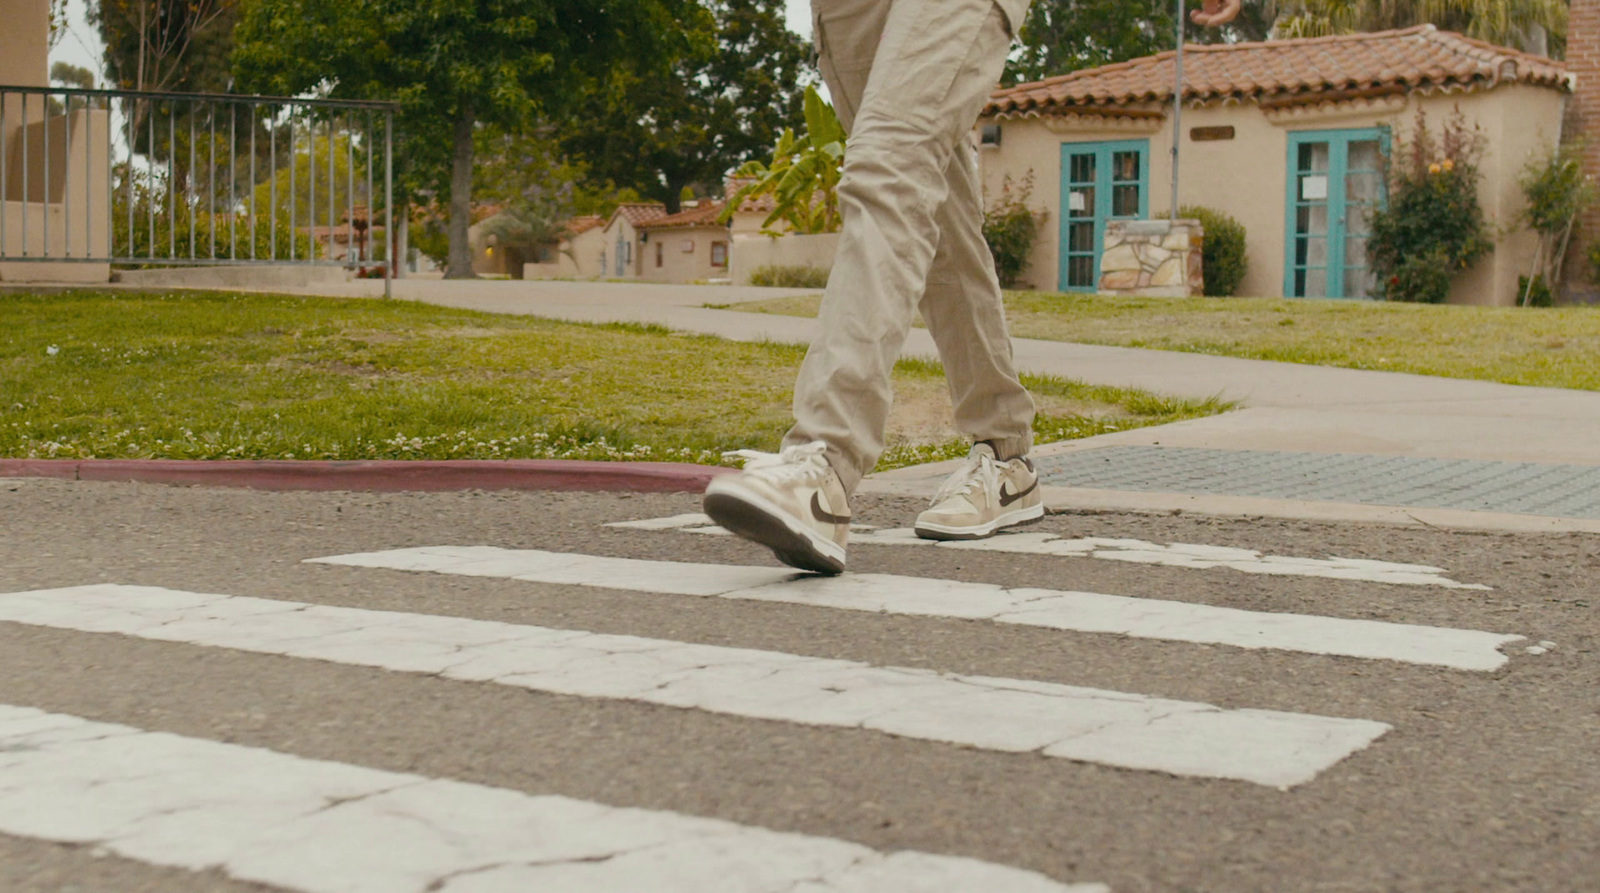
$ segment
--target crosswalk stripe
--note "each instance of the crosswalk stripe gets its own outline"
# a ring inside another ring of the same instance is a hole
[[[435,546],[307,559],[312,563],[508,578],[540,583],[571,584],[635,591],[777,602],[906,615],[976,619],[1070,631],[1120,634],[1132,637],[1386,660],[1475,671],[1494,671],[1509,660],[1498,648],[1525,637],[1472,630],[1217,607],[1185,602],[1047,589],[1007,589],[988,584],[883,574],[849,574],[837,577],[802,575],[780,568],[642,560],[483,546]]]
[[[32,839],[94,845],[136,861],[197,871],[219,869],[230,877],[306,893],[465,893],[655,891],[662,893],[754,893],[777,890],[849,893],[998,890],[1026,893],[1107,893],[1102,884],[1063,884],[1037,873],[971,859],[908,851],[884,853],[851,842],[782,832],[664,811],[627,808],[299,757],[274,751],[96,722],[24,707],[0,705],[0,832]]]
[[[1213,705],[1025,680],[947,674],[798,655],[449,617],[360,609],[112,584],[0,594],[0,620],[30,625],[108,633],[509,685],[558,694],[637,701],[753,718],[874,731],[998,751],[1022,752],[1177,775],[1241,780],[1284,789],[1309,781],[1325,768],[1364,748],[1391,728],[1382,722],[1253,709],[1221,709]]]
[[[1489,586],[1459,582],[1442,575],[1447,571],[1436,566],[1336,557],[1322,559],[1264,554],[1257,550],[1186,543],[1161,544],[1137,539],[1097,537],[1067,538],[1052,533],[1027,531],[1006,533],[984,539],[964,541],[939,541],[919,538],[911,528],[882,529],[852,525],[850,545],[914,546],[947,550],[999,552],[1060,557],[1080,557],[1193,569],[1225,568],[1255,575],[1298,576],[1463,590],[1490,590]],[[666,517],[607,523],[611,528],[727,535],[727,531],[702,513],[686,513]]]

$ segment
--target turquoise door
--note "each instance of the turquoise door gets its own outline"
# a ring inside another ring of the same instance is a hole
[[[1371,211],[1386,204],[1384,162],[1390,145],[1387,129],[1307,131],[1289,133],[1287,201],[1287,247],[1284,294],[1291,297],[1367,298],[1372,294],[1374,283],[1366,255]]]
[[[1061,148],[1061,203],[1059,288],[1064,291],[1095,291],[1100,277],[1099,268],[1106,222],[1113,219],[1143,219],[1148,214],[1148,140],[1085,143],[1064,143]]]

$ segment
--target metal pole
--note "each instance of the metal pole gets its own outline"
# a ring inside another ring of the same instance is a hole
[[[196,218],[198,211],[196,175],[196,160],[195,143],[196,139],[195,120],[195,100],[190,100],[188,107],[188,139],[189,161],[185,197],[189,226],[189,259],[196,259],[197,247]]]
[[[276,153],[276,122],[278,114],[278,107],[274,106],[269,121],[269,212],[270,216],[269,235],[270,242],[269,253],[269,259],[276,262],[277,214],[276,202],[277,198],[276,163],[278,157]]]
[[[7,215],[6,210],[8,199],[6,194],[8,189],[7,185],[8,177],[0,173],[0,258],[7,255]],[[6,92],[0,90],[0,166],[10,157],[7,151],[7,135],[9,129],[6,122],[6,109],[9,96]]]
[[[1173,125],[1171,144],[1171,190],[1170,219],[1176,221],[1179,216],[1179,160],[1181,136],[1181,116],[1183,81],[1184,20],[1185,4],[1184,0],[1175,0],[1176,32],[1176,47],[1174,59],[1175,67]]]
[[[288,159],[290,176],[289,183],[289,209],[288,222],[289,242],[288,255],[290,262],[296,258],[296,238],[297,164],[297,150],[293,126],[295,113],[294,106],[289,104],[286,124],[288,143]]]
[[[28,207],[31,176],[31,171],[28,158],[30,138],[28,131],[29,120],[28,111],[28,95],[25,91],[22,95],[22,126],[20,132],[22,143],[21,149],[23,180],[22,187],[22,202],[23,206],[22,225],[22,256],[27,257],[30,249],[29,236],[29,220]]]
[[[259,108],[254,102],[249,105],[250,113],[250,149],[249,180],[247,184],[249,191],[250,225],[250,255],[252,260],[258,259],[257,242],[257,221],[259,210],[256,198],[256,166],[258,151],[256,138],[259,113]]]
[[[385,131],[385,183],[386,205],[386,230],[385,237],[388,242],[386,246],[385,279],[385,298],[392,298],[392,282],[395,272],[396,256],[396,244],[393,215],[393,151],[393,112],[389,110],[386,114]]]

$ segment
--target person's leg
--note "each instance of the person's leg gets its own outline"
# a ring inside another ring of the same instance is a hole
[[[842,121],[849,119],[850,138],[839,196],[844,225],[815,338],[794,389],[795,425],[783,441],[788,447],[820,440],[827,445],[827,458],[850,492],[882,453],[884,427],[891,401],[890,376],[918,303],[922,300],[941,240],[940,213],[954,192],[949,182],[951,164],[965,164],[965,137],[1000,75],[1010,37],[1003,12],[990,0],[814,0],[817,40],[829,81]],[[871,63],[858,101],[852,91],[870,49]],[[976,418],[980,395],[974,391],[965,402],[968,417]]]
[[[989,442],[1002,461],[1024,456],[1031,449],[1034,402],[1014,372],[1012,344],[1006,326],[1001,293],[990,253],[982,232],[982,206],[975,164],[964,146],[946,172],[951,194],[938,213],[941,240],[919,309],[937,346],[950,389],[957,428],[975,441]]]

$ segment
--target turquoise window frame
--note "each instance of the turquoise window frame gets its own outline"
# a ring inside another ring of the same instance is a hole
[[[1316,269],[1313,265],[1298,265],[1296,254],[1296,227],[1299,208],[1317,203],[1300,200],[1298,160],[1301,147],[1307,144],[1329,143],[1328,184],[1327,198],[1322,202],[1329,208],[1324,266],[1327,297],[1331,299],[1347,299],[1344,279],[1345,267],[1343,261],[1348,224],[1343,212],[1347,202],[1346,181],[1349,145],[1354,142],[1377,141],[1382,159],[1387,161],[1391,153],[1391,134],[1387,127],[1293,131],[1288,134],[1285,200],[1285,240],[1283,294],[1287,297],[1304,297],[1296,294],[1296,273],[1301,269]],[[1387,184],[1385,176],[1380,187],[1379,209],[1387,206]],[[1336,256],[1342,260],[1336,265],[1330,263]]]
[[[1147,219],[1149,212],[1150,152],[1149,139],[1112,141],[1066,142],[1061,144],[1058,242],[1058,291],[1092,293],[1097,291],[1101,272],[1100,263],[1104,248],[1104,234],[1106,223],[1111,220]],[[1069,286],[1069,262],[1073,256],[1082,256],[1083,252],[1070,252],[1070,227],[1075,219],[1081,222],[1084,218],[1071,218],[1070,199],[1072,188],[1077,184],[1071,178],[1071,155],[1091,153],[1095,155],[1095,193],[1092,286]],[[1136,151],[1139,156],[1139,178],[1136,182],[1138,187],[1139,206],[1136,214],[1113,215],[1113,185],[1130,181],[1113,181],[1112,160],[1115,154]]]

